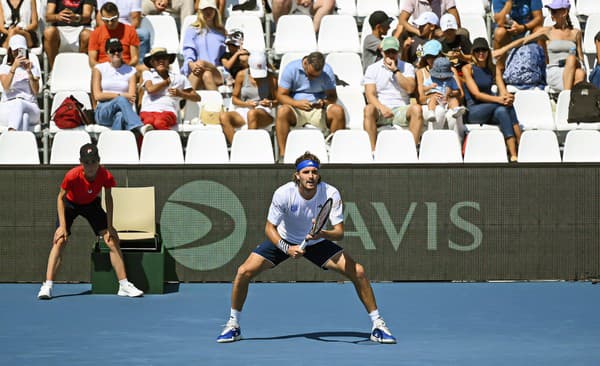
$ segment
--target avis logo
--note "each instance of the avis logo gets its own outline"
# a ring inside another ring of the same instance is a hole
[[[242,246],[246,233],[246,218],[244,208],[236,195],[228,188],[216,182],[210,181],[193,181],[180,187],[169,197],[162,210],[160,221],[164,245],[175,260],[184,266],[191,269],[201,271],[213,270],[222,266],[234,258]]]

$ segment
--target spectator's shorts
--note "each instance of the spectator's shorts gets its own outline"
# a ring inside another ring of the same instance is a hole
[[[403,127],[408,127],[407,111],[410,105],[401,106],[393,108],[392,107],[393,117],[384,118],[379,110],[378,113],[377,126],[397,125]]]

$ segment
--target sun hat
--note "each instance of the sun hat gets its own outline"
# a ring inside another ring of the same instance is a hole
[[[454,74],[452,70],[450,60],[445,57],[439,57],[434,60],[433,66],[430,71],[431,76],[435,78],[442,79],[452,78]]]
[[[169,57],[169,64],[172,64],[175,60],[176,56],[175,53],[169,53],[166,48],[162,47],[156,47],[152,49],[151,50],[151,51],[144,56],[143,62],[148,68],[152,68],[153,67],[151,63],[152,59],[159,56],[163,56],[165,55]]]

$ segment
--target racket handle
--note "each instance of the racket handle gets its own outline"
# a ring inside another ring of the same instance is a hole
[[[303,250],[304,250],[307,244],[307,242],[305,238],[299,246],[300,249]]]

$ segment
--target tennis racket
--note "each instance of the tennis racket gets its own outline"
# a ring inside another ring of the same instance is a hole
[[[321,209],[315,218],[313,225],[310,231],[309,230],[309,235],[313,236],[321,231],[328,219],[332,206],[333,202],[331,198],[328,198],[322,206]],[[305,249],[307,242],[305,238],[300,245],[300,249],[303,250]]]

